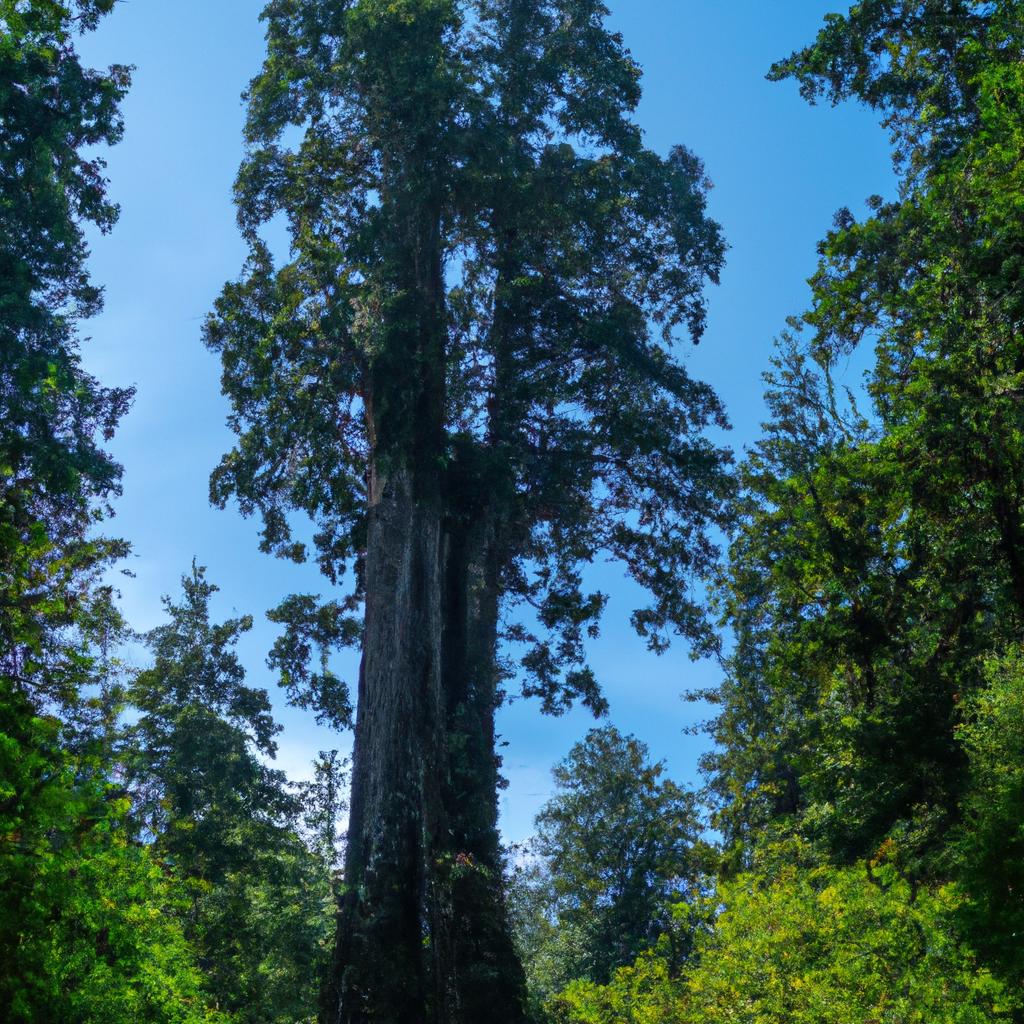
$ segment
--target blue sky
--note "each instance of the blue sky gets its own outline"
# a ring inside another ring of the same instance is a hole
[[[112,448],[125,467],[124,496],[118,503],[117,533],[131,541],[134,551],[123,588],[125,610],[135,628],[146,629],[161,621],[160,594],[172,592],[194,556],[221,588],[213,609],[218,617],[251,611],[257,623],[240,648],[252,683],[270,689],[283,726],[278,763],[294,777],[304,776],[318,749],[349,749],[351,737],[333,735],[284,704],[263,661],[275,634],[262,614],[290,592],[325,592],[315,569],[284,564],[257,552],[257,524],[207,504],[207,476],[233,440],[225,425],[226,404],[219,392],[219,363],[200,344],[200,326],[225,281],[238,275],[245,254],[235,224],[230,189],[241,156],[242,90],[260,65],[263,47],[260,0],[135,0],[119,3],[98,34],[82,42],[83,55],[94,64],[136,64],[135,84],[125,106],[126,140],[108,155],[112,195],[122,206],[122,219],[112,235],[94,240],[93,275],[106,289],[106,311],[86,326],[85,364],[106,383],[137,386],[137,399]],[[858,209],[867,196],[894,190],[885,136],[870,114],[854,108],[808,107],[791,83],[770,84],[763,78],[770,64],[811,38],[825,13],[840,6],[837,0],[609,0],[613,23],[645,71],[645,96],[638,115],[650,147],[662,153],[681,141],[702,156],[715,187],[710,205],[731,246],[721,287],[711,290],[709,330],[700,347],[684,354],[690,371],[719,390],[734,425],[730,440],[738,451],[755,440],[763,413],[761,377],[784,318],[805,308],[816,245],[840,205]],[[697,760],[707,741],[683,731],[708,712],[681,699],[682,691],[714,684],[717,668],[691,662],[682,646],[656,658],[631,634],[627,622],[636,595],[617,569],[600,565],[593,576],[612,597],[603,638],[592,645],[593,662],[609,694],[614,724],[641,737],[678,781],[697,783]],[[550,720],[522,700],[499,715],[509,787],[502,795],[502,826],[510,841],[529,835],[532,816],[550,791],[549,769],[593,723],[585,711]],[[339,666],[354,682],[356,662],[348,657]]]

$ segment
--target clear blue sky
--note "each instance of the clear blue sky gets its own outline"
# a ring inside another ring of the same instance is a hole
[[[97,35],[83,42],[83,53],[93,64],[135,63],[135,84],[125,106],[127,137],[108,157],[113,196],[122,206],[122,219],[112,235],[95,241],[92,266],[96,280],[106,286],[106,311],[87,326],[86,365],[106,383],[137,386],[138,398],[113,447],[125,467],[125,491],[114,526],[135,548],[123,594],[126,612],[135,628],[149,628],[161,619],[160,595],[173,590],[195,556],[222,589],[213,608],[218,617],[251,611],[257,624],[240,649],[252,683],[270,688],[283,725],[278,763],[294,777],[304,776],[318,749],[350,747],[351,736],[334,736],[284,704],[263,661],[275,633],[262,614],[289,592],[323,592],[326,585],[312,568],[292,566],[258,554],[255,523],[207,505],[207,475],[232,442],[219,389],[219,362],[200,345],[200,324],[225,281],[238,273],[245,255],[234,221],[230,187],[241,155],[241,91],[260,65],[263,43],[259,0],[123,0]],[[645,96],[639,115],[649,146],[661,152],[681,141],[701,155],[715,184],[711,207],[732,245],[723,282],[710,296],[710,326],[703,344],[686,356],[692,373],[713,384],[727,404],[734,426],[730,442],[739,450],[756,439],[763,412],[760,378],[785,317],[804,309],[817,243],[840,205],[857,209],[867,196],[894,188],[884,133],[865,111],[807,107],[792,84],[772,85],[763,79],[769,64],[811,38],[824,13],[842,6],[839,0],[611,0],[612,21],[645,71]],[[715,683],[715,667],[691,663],[682,647],[656,658],[628,631],[631,589],[619,572],[602,566],[594,576],[612,597],[604,637],[593,645],[593,662],[607,689],[614,723],[644,739],[680,782],[697,782],[696,762],[707,741],[682,732],[707,711],[681,701],[681,691]],[[545,720],[532,703],[518,702],[499,716],[510,786],[502,796],[503,829],[511,841],[528,835],[533,814],[550,791],[549,769],[592,724],[585,712]],[[340,664],[354,683],[356,663],[350,658]]]

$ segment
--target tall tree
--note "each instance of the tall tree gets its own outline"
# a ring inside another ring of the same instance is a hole
[[[89,583],[98,565],[121,550],[120,546],[87,537],[101,503],[117,489],[120,469],[101,446],[128,405],[129,392],[104,388],[82,369],[77,344],[76,323],[98,311],[102,296],[87,274],[86,224],[107,231],[116,219],[117,209],[107,198],[102,161],[85,150],[119,141],[122,127],[118,105],[128,85],[128,69],[118,65],[103,73],[83,66],[75,49],[76,35],[92,29],[113,5],[109,0],[80,0],[64,4],[0,2],[0,114],[5,128],[0,142],[0,576],[0,667],[6,680],[41,704],[73,702],[76,649],[61,644],[79,609],[87,619],[89,603],[105,596]]]
[[[102,293],[89,279],[85,229],[109,230],[117,216],[95,148],[118,142],[122,129],[119,105],[130,80],[127,67],[94,70],[81,63],[75,44],[113,8],[113,0],[0,0],[0,415],[0,935],[0,1017],[13,1023],[46,1020],[197,1024],[224,1020],[206,1004],[194,956],[175,917],[179,893],[151,852],[132,840],[123,786],[112,779],[112,726],[121,707],[108,653],[124,635],[103,575],[125,546],[93,535],[119,487],[120,468],[103,448],[130,399],[128,391],[106,388],[82,369],[77,325],[100,309]]]
[[[319,857],[333,878],[339,875],[342,861],[344,837],[339,830],[342,817],[348,809],[346,798],[348,783],[348,761],[340,757],[337,750],[320,752],[313,765],[313,779],[301,785],[300,789],[303,806],[303,821],[309,846]]]
[[[994,689],[1002,675],[990,667],[1012,658],[1024,614],[1024,408],[1021,286],[1024,6],[1017,2],[900,2],[878,0],[830,17],[815,42],[773,68],[772,78],[794,77],[808,98],[857,99],[878,110],[891,133],[901,192],[893,202],[872,198],[863,220],[844,209],[820,248],[821,262],[812,282],[814,303],[781,355],[770,397],[774,417],[748,465],[740,528],[724,589],[725,610],[739,637],[717,730],[724,747],[710,762],[722,801],[722,821],[744,863],[765,824],[812,839],[820,855],[849,863],[886,849],[913,882],[958,877],[975,887],[979,859],[992,857],[991,845],[950,844],[966,812],[979,831],[1015,806],[1014,783],[1002,788],[991,778],[992,730],[971,720],[977,714],[1012,712]],[[979,948],[992,949],[991,930],[1019,918],[1020,896],[1012,896],[1013,854],[1007,845],[1003,868],[988,865],[1008,904],[968,936]],[[873,346],[864,392],[850,400],[835,383],[836,366],[854,350]],[[992,909],[991,894],[980,886],[974,910]],[[979,800],[992,800],[992,818],[978,815]]]
[[[337,959],[323,1005],[327,1022],[522,1019],[523,989],[502,901],[493,720],[511,666],[499,659],[499,639],[511,640],[525,691],[554,713],[581,699],[599,711],[604,700],[584,657],[584,638],[596,632],[606,598],[584,586],[584,569],[600,550],[618,558],[654,598],[633,622],[657,649],[671,629],[695,637],[701,628],[687,583],[714,555],[704,528],[720,519],[724,455],[702,436],[706,425],[725,421],[712,391],[691,380],[669,351],[676,327],[702,334],[704,283],[717,278],[724,246],[705,210],[706,180],[698,160],[682,148],[664,159],[644,149],[632,117],[640,73],[594,0],[463,2],[455,0],[339,0],[330,4],[276,0],[267,6],[268,59],[249,92],[248,155],[237,182],[240,220],[253,248],[244,279],[227,287],[207,328],[207,343],[221,353],[239,444],[213,475],[212,497],[263,515],[263,547],[290,558],[307,557],[290,530],[293,509],[313,517],[318,561],[332,583],[354,567],[349,595],[319,608],[309,597],[292,598],[274,615],[287,623],[280,661],[296,700],[319,702],[340,725],[348,719],[344,690],[329,672],[302,670],[300,652],[344,641],[362,643],[351,813]],[[278,267],[258,228],[280,212],[290,225],[291,255]]]
[[[218,589],[205,578],[205,571],[195,565],[184,579],[181,602],[164,599],[169,621],[146,635],[155,663],[137,675],[128,694],[138,718],[127,730],[124,761],[137,826],[183,888],[185,933],[196,951],[205,976],[203,984],[220,1009],[247,1024],[289,1024],[310,1018],[330,927],[330,888],[327,866],[307,848],[298,835],[299,806],[282,773],[269,768],[262,759],[274,756],[276,731],[266,691],[246,686],[244,671],[233,648],[241,634],[252,626],[249,616],[212,624],[209,604]]]
[[[674,905],[700,901],[704,853],[700,838],[701,827],[696,797],[665,777],[664,763],[651,763],[646,744],[609,726],[591,730],[552,771],[557,790],[536,816],[536,833],[512,879],[519,938],[526,952],[534,1002],[542,1003],[577,978],[605,984],[617,970],[663,939],[674,944],[677,965],[685,958],[687,941],[682,929],[676,927]]]

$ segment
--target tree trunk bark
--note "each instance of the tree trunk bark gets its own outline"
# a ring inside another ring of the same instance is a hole
[[[430,949],[424,944],[432,932],[430,873],[439,821],[444,715],[441,691],[440,620],[440,502],[417,498],[411,471],[402,469],[387,480],[370,515],[366,568],[367,595],[364,644],[360,680],[346,874],[335,959],[325,998],[325,1019],[333,1024],[426,1024],[431,997]]]
[[[487,475],[461,474],[458,458],[453,467],[445,543],[445,603],[443,675],[446,700],[448,768],[444,795],[451,864],[451,941],[449,949],[452,998],[450,1013],[443,1024],[518,1024],[525,1020],[525,977],[514,946],[504,898],[502,847],[498,830],[499,759],[495,746],[495,714],[500,701],[500,676],[496,652],[500,593],[501,519],[492,497],[478,494]]]
[[[513,944],[504,898],[502,849],[498,829],[499,760],[495,748],[495,714],[499,701],[499,675],[496,657],[500,571],[499,517],[491,508],[468,501],[458,474],[445,502],[416,500],[409,473],[389,479],[371,513],[366,572],[367,602],[345,884],[335,958],[324,999],[324,1019],[332,1024],[479,1024],[521,1024],[525,1019],[525,978]]]
[[[438,1001],[435,939],[443,932],[443,908],[435,879],[438,844],[443,841],[441,785],[444,771],[445,704],[442,687],[442,468],[444,449],[446,316],[440,229],[441,205],[431,174],[431,155],[414,150],[394,157],[386,206],[394,231],[382,247],[381,282],[387,305],[380,344],[372,357],[366,391],[366,415],[372,448],[365,571],[365,621],[359,686],[349,832],[335,956],[324,991],[321,1018],[327,1024],[431,1024]]]

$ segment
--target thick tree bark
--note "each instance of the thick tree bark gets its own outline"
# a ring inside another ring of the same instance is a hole
[[[490,397],[488,436],[482,441],[463,439],[453,451],[446,489],[445,582],[443,674],[447,716],[448,770],[444,795],[448,832],[456,865],[451,891],[453,941],[449,966],[455,997],[447,1024],[519,1024],[526,1020],[526,978],[514,944],[504,894],[503,853],[498,827],[499,758],[496,749],[495,717],[501,698],[497,645],[503,569],[510,546],[510,519],[515,501],[508,446],[518,408],[512,399],[517,382],[509,350],[524,325],[509,304],[506,284],[520,269],[504,250],[515,245],[515,231],[500,231],[501,249],[492,336],[495,357],[493,390]]]
[[[365,401],[371,446],[365,581],[366,603],[345,879],[335,956],[324,992],[320,1019],[329,1024],[429,1024],[444,1001],[436,964],[446,913],[434,870],[444,838],[442,788],[444,765],[445,702],[442,687],[442,536],[443,498],[440,478],[444,449],[446,319],[439,209],[430,154],[415,149],[395,156],[386,176],[393,186],[387,202],[394,231],[382,249],[382,277],[388,310],[381,325],[382,341],[371,362]]]
[[[346,875],[334,967],[325,997],[325,1019],[338,1024],[361,1024],[368,1021],[407,1024],[427,1023],[432,970],[425,940],[433,931],[430,872],[441,810],[439,779],[443,764],[444,711],[441,690],[440,619],[441,599],[439,502],[416,497],[411,472],[402,469],[386,481],[370,516],[366,572],[367,594],[364,649],[361,670]]]
[[[496,650],[499,593],[496,515],[478,507],[472,516],[448,514],[443,537],[439,502],[416,501],[408,473],[386,482],[379,503],[372,509],[368,547],[366,628],[360,686],[346,880],[335,961],[325,995],[325,1020],[344,1024],[378,1021],[441,1024],[521,1024],[525,1019],[525,979],[513,945],[503,894],[502,853],[497,820],[498,762],[493,718],[499,701]]]
[[[499,758],[495,747],[495,714],[500,701],[497,642],[500,583],[502,519],[493,495],[481,494],[481,483],[488,475],[475,473],[471,456],[468,474],[460,458],[453,463],[445,543],[445,605],[443,673],[446,700],[448,767],[444,796],[452,862],[450,971],[454,996],[446,1024],[473,1024],[486,1019],[491,1024],[517,1024],[525,1020],[525,977],[513,943],[504,897],[502,849],[498,829]]]

